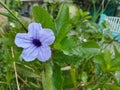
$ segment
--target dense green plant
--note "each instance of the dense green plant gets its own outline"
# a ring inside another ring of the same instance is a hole
[[[102,31],[107,29],[106,25],[103,24],[103,27],[101,28],[95,23],[90,21],[91,15],[90,17],[89,12],[85,12],[79,9],[76,10],[76,14],[72,16],[69,12],[69,8],[66,4],[62,4],[56,18],[54,20],[52,17],[45,9],[40,6],[34,6],[32,9],[33,14],[34,18],[34,22],[41,23],[44,28],[48,28],[52,29],[55,35],[56,39],[53,45],[51,46],[52,50],[52,56],[51,60],[48,61],[43,63],[37,60],[30,62],[25,62],[20,56],[22,49],[17,47],[14,43],[15,35],[20,32],[27,32],[26,26],[30,23],[24,24],[23,23],[25,22],[21,22],[20,17],[19,18],[15,16],[12,13],[4,4],[0,2],[0,4],[6,8],[8,10],[9,14],[1,14],[9,17],[7,18],[12,18],[13,22],[12,20],[13,25],[8,28],[8,30],[1,34],[0,35],[0,86],[0,90],[52,90],[97,90],[101,89],[108,90],[112,89],[113,90],[120,90],[120,57],[119,48],[120,44],[114,40],[111,36],[111,32],[107,35],[103,34],[105,33]]]
[[[13,11],[17,11],[18,13],[18,9],[19,10],[21,5],[21,1],[19,0],[6,0],[6,2],[5,2],[9,8],[10,9]]]
[[[73,0],[74,3],[79,4],[85,4],[89,5],[95,3],[97,4],[95,5],[100,5],[102,3],[103,4],[109,2],[109,6],[110,5],[114,7],[116,7],[117,4],[117,7],[120,3],[120,0]]]
[[[45,2],[42,6],[46,8],[48,12],[52,15],[53,18],[56,18],[57,16],[58,10],[59,12],[59,8],[62,3],[58,2],[48,3],[50,2]],[[56,8],[56,9],[55,10],[55,8]]]
[[[89,11],[92,16],[93,16],[92,21],[95,22],[95,21],[98,22],[98,17],[99,19],[100,15],[104,13],[108,15],[109,16],[114,16],[116,12],[117,7],[120,5],[120,0],[74,0],[74,3],[80,7],[85,11]]]

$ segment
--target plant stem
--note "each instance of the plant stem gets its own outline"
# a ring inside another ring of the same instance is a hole
[[[14,66],[15,75],[17,86],[17,90],[21,90],[20,89],[17,76],[18,76],[17,73],[16,66],[15,62],[13,62]]]
[[[44,64],[45,67],[42,73],[42,81],[43,89],[46,90],[54,90],[53,86],[54,87],[52,80],[52,73],[53,75],[52,67],[50,62],[47,62],[45,63]]]
[[[17,73],[15,61],[13,63],[14,67],[15,75],[17,86],[17,90],[21,90],[20,89],[17,76],[18,76]],[[12,57],[13,58],[14,58],[13,47],[11,47]]]
[[[2,5],[13,17],[21,24],[25,31],[27,31],[26,27],[25,27],[21,21],[16,17],[6,5],[1,2],[0,1],[0,5]]]
[[[20,75],[17,75],[20,80],[27,86],[30,88],[30,85],[23,79],[21,78],[23,77],[18,76]]]

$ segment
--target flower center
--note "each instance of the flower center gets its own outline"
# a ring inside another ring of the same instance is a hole
[[[40,41],[41,40],[35,39],[33,39],[32,43],[37,47],[41,46],[42,45]]]

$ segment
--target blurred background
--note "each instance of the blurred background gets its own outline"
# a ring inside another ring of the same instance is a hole
[[[18,75],[19,82],[21,90],[42,90],[42,73],[41,73],[44,69],[44,65],[38,61],[28,63],[23,61],[20,57],[22,49],[17,47],[14,43],[15,35],[18,33],[26,32],[28,27],[29,23],[33,22],[35,17],[33,19],[33,14],[36,15],[37,17],[38,12],[44,14],[39,18],[44,20],[45,18],[46,22],[51,21],[49,27],[51,26],[51,22],[55,24],[53,26],[57,25],[55,32],[57,37],[62,39],[58,39],[58,43],[54,45],[55,49],[53,53],[53,59],[55,62],[55,67],[53,67],[55,72],[55,78],[57,78],[55,82],[58,82],[61,78],[61,84],[63,84],[63,90],[78,90],[73,88],[81,88],[79,90],[120,90],[120,43],[113,39],[111,35],[111,32],[106,35],[103,31],[110,31],[110,25],[105,22],[101,25],[98,25],[99,19],[101,14],[106,14],[107,16],[120,17],[120,0],[0,0],[0,2],[2,1],[0,8],[0,90],[17,90],[15,78],[13,63],[16,63],[16,67]],[[36,10],[32,15],[32,6],[38,5],[44,8],[48,13],[50,20],[42,16],[46,15],[42,11]],[[115,51],[115,59],[112,56],[108,50],[103,53],[102,49],[108,49],[111,51]],[[94,59],[97,53],[100,58],[98,61],[97,65]],[[70,66],[72,68],[69,70],[65,70],[66,67]],[[61,74],[61,67],[65,67]],[[64,7],[60,8],[63,3],[66,5]],[[14,52],[15,57],[11,56]],[[97,89],[88,89],[90,88],[99,88]],[[57,51],[57,49],[61,49],[61,51]],[[103,61],[103,57],[107,61]],[[61,23],[61,28],[58,27]],[[109,61],[114,61],[110,64]],[[62,78],[65,78],[63,83]],[[100,55],[98,51],[98,50],[100,49]],[[118,60],[115,63],[114,60]],[[117,69],[119,72],[116,73]],[[108,89],[110,88],[115,88],[113,89]],[[57,21],[57,17],[59,17]],[[60,24],[58,23],[60,20]],[[105,64],[104,66],[104,62],[106,62]],[[110,58],[110,60],[107,59]],[[120,35],[119,38],[120,40]],[[109,88],[105,89],[104,88]]]
[[[91,15],[93,15],[94,11],[93,7],[94,8],[93,4],[95,4],[95,7],[97,11],[99,7],[105,8],[105,9],[104,13],[108,15],[109,16],[120,16],[120,0],[1,0],[12,10],[18,11],[21,15],[28,17],[31,15],[31,7],[35,5],[45,5],[49,7],[53,5],[55,2],[55,4],[58,3],[63,3],[76,4],[76,5],[84,10],[90,11]],[[106,6],[107,3],[107,8]]]

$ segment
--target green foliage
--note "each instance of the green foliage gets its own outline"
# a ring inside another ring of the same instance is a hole
[[[63,81],[64,79],[62,75],[61,67],[59,65],[55,64],[53,67],[53,75],[52,80],[55,86],[55,89],[53,90],[62,90],[63,86]]]
[[[56,90],[53,82],[52,79],[53,78],[55,77],[52,77],[53,73],[53,71],[51,65],[49,63],[45,63],[45,71],[43,71],[42,76],[43,81],[42,79],[43,89],[46,90]]]
[[[21,20],[17,19],[10,13],[8,14],[4,13],[0,13],[1,14],[15,20],[8,23],[8,24],[12,22],[15,26],[8,25],[7,30],[3,32],[5,33],[0,34],[0,85],[0,90],[17,90],[18,88],[17,83],[19,84],[19,88],[22,90],[97,90],[101,89],[106,90],[119,90],[120,88],[120,47],[119,49],[120,44],[113,39],[112,39],[110,34],[106,36],[105,36],[103,32],[98,31],[99,27],[96,23],[92,22],[89,20],[91,17],[88,12],[85,12],[81,10],[77,9],[76,13],[72,18],[70,15],[69,9],[69,5],[63,4],[61,6],[56,19],[53,19],[51,15],[49,14],[47,10],[40,6],[34,6],[32,9],[33,15],[35,22],[41,23],[44,28],[49,28],[53,30],[55,34],[56,39],[53,46],[52,44],[51,46],[52,52],[52,56],[50,60],[46,62],[42,63],[37,60],[35,60],[31,62],[24,62],[24,61],[21,57],[21,55],[22,49],[15,46],[14,41],[15,36],[16,34],[21,32],[25,32],[23,26],[19,25],[22,24],[26,28],[29,23],[25,24],[24,25],[25,22]],[[16,79],[17,77],[18,81]]]
[[[21,1],[19,0],[8,0],[10,1],[6,1],[6,3],[10,10],[11,9],[13,11],[17,11],[18,13],[18,9],[19,10],[21,5]]]
[[[55,21],[57,30],[56,34],[57,32],[56,40],[54,46],[56,49],[61,49],[62,48],[61,43],[61,42],[66,36],[71,29],[72,27],[69,21],[70,20],[69,15],[69,9],[66,5],[62,5],[59,12],[57,17]]]
[[[40,23],[41,23],[44,28],[49,28],[53,30],[55,33],[55,26],[51,16],[49,14],[46,10],[39,6],[34,6],[32,9],[33,14],[35,22]]]

